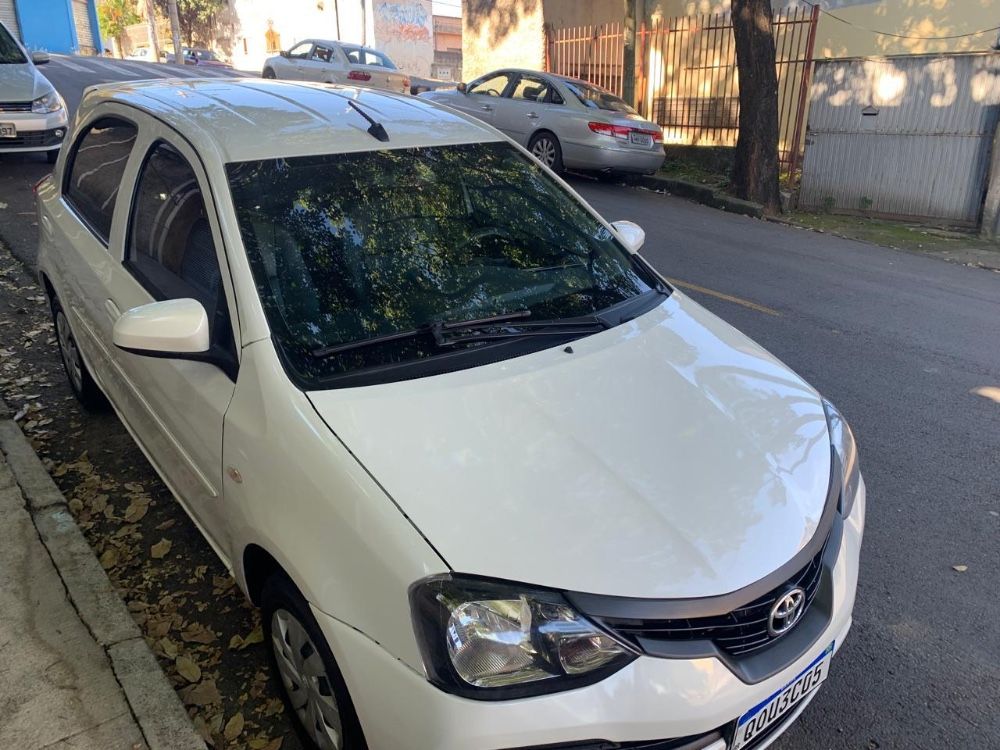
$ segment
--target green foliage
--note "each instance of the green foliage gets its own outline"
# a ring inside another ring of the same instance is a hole
[[[182,36],[189,45],[194,43],[195,35],[199,40],[207,42],[213,38],[214,15],[225,7],[225,0],[177,0],[178,17]],[[157,9],[164,17],[169,19],[168,0],[154,0]]]
[[[137,14],[135,0],[102,0],[98,5],[98,16],[100,28],[103,35],[117,39],[124,35],[127,26],[141,22],[141,17]]]

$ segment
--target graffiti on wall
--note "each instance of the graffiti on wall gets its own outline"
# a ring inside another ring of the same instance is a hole
[[[411,74],[426,77],[430,76],[433,57],[432,12],[430,0],[376,0],[374,7],[374,24],[375,46],[386,53],[401,70]]]

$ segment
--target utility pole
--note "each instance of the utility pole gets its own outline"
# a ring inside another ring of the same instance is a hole
[[[362,46],[367,46],[367,20],[366,16],[367,6],[366,7],[367,0],[360,0],[361,4],[362,36]]]
[[[636,0],[624,0],[624,8],[625,14],[623,36],[623,71],[622,98],[631,105],[635,105],[635,41],[636,19]]]
[[[185,62],[182,49],[180,27],[177,4],[177,0],[168,0],[168,10],[171,27],[172,38],[174,50],[174,64],[184,65]]]
[[[159,62],[160,58],[160,50],[156,28],[156,18],[153,0],[145,0],[146,17],[148,26],[148,31],[153,62]]]

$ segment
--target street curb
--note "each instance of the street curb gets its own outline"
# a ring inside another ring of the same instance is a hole
[[[656,191],[664,191],[676,196],[688,198],[702,204],[732,213],[740,214],[760,219],[764,217],[763,205],[730,196],[720,191],[705,185],[684,180],[653,175],[629,177],[626,184],[639,186]]]
[[[195,730],[181,702],[128,611],[67,508],[66,501],[17,424],[0,410],[0,445],[14,481],[19,486],[27,504],[26,508],[81,620],[104,650],[149,750],[205,750],[205,744]]]

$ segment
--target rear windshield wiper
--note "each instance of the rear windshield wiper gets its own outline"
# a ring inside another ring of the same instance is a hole
[[[313,357],[322,358],[349,351],[374,345],[424,336],[430,336],[438,348],[466,343],[538,336],[560,336],[603,331],[610,327],[610,323],[596,316],[587,316],[569,319],[522,321],[532,314],[528,309],[515,312],[475,319],[456,321],[433,321],[409,330],[348,342],[321,347],[312,351]],[[511,325],[499,326],[503,322]]]

